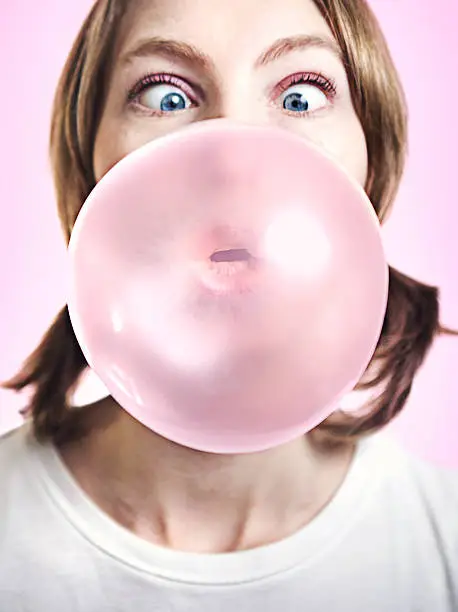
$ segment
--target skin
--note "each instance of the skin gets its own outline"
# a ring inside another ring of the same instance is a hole
[[[136,1],[126,19],[116,52],[105,108],[95,142],[94,165],[97,181],[120,159],[149,141],[193,122],[222,117],[253,124],[277,126],[304,136],[335,157],[362,186],[367,173],[367,152],[364,134],[353,107],[347,77],[341,61],[328,49],[315,47],[297,49],[260,68],[255,68],[256,59],[279,38],[311,34],[333,41],[332,34],[312,0],[172,0],[158,2]],[[316,435],[309,434],[275,449],[247,455],[221,456],[194,451],[164,439],[135,421],[110,398],[106,398],[87,411],[94,423],[91,434],[82,443],[61,449],[62,457],[82,487],[102,509],[137,535],[154,543],[181,550],[212,553],[251,548],[282,539],[306,524],[329,502],[346,476],[354,450],[351,445],[331,447],[323,445]],[[214,68],[210,71],[191,61],[156,53],[126,62],[122,59],[142,41],[157,36],[191,44],[210,58]],[[315,85],[285,83],[286,77],[303,72],[321,73],[335,82],[337,92],[334,98]],[[152,84],[131,102],[126,94],[147,74],[173,74],[180,77],[184,85]],[[162,100],[172,92],[179,96],[172,99],[186,108],[158,113]],[[303,93],[310,107],[301,114],[285,102]],[[105,427],[95,427],[96,421],[105,423]]]

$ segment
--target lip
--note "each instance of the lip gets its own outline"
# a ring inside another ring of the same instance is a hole
[[[262,264],[257,260],[253,258],[247,261],[225,261],[216,263],[209,260],[203,261],[195,262],[193,268],[197,279],[201,287],[213,294],[221,296],[230,295],[240,295],[254,293],[260,285],[262,276]]]
[[[222,248],[224,249],[219,249],[210,255],[210,260],[215,263],[230,262],[235,262],[239,261],[244,263],[248,265],[252,262],[253,258],[252,254],[248,250],[244,248]]]
[[[209,262],[211,257],[218,251],[241,250],[247,251],[252,259],[259,259],[260,255],[259,240],[259,236],[251,229],[242,228],[228,225],[218,225],[199,233],[192,249],[191,257],[196,260]]]
[[[188,246],[188,262],[190,266],[192,278],[201,291],[212,296],[224,297],[237,296],[246,296],[250,294],[259,293],[262,282],[265,281],[265,262],[261,256],[260,242],[260,234],[246,224],[214,224],[203,229],[195,234],[194,238]],[[244,258],[236,258],[231,262],[229,254],[220,261],[215,261],[217,252],[233,250],[242,250],[246,252]]]

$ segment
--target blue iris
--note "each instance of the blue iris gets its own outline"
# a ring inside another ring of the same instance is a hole
[[[186,108],[186,103],[184,99],[180,94],[174,92],[166,95],[161,101],[161,111],[172,111],[181,110]]]
[[[294,111],[303,112],[308,110],[309,104],[306,98],[305,94],[293,93],[286,96],[283,103],[283,107],[287,110]]]

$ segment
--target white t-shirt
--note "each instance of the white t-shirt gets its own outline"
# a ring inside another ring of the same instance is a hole
[[[285,540],[252,550],[221,554],[200,554],[180,552],[153,545],[125,529],[100,510],[80,488],[53,447],[36,443],[28,434],[29,424],[0,437],[0,612],[366,612],[458,612],[458,473],[431,466],[410,456],[385,434],[377,434],[359,444],[347,477],[330,503],[312,522]]]

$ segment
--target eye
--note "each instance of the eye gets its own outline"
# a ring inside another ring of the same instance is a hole
[[[160,84],[162,85],[149,86],[138,98],[138,102],[149,109],[164,112],[171,112],[188,108],[192,104],[187,95],[178,88],[174,86]]]
[[[281,96],[282,106],[285,110],[292,112],[310,112],[327,105],[328,100],[326,95],[315,86],[302,84],[291,87]]]
[[[186,93],[187,86],[185,82],[171,75],[161,74],[155,75],[148,75],[143,79],[129,92],[128,97],[129,101],[135,105],[154,114],[161,115],[184,110],[196,104],[190,93]]]
[[[334,82],[321,75],[309,74],[299,74],[289,78],[279,86],[281,93],[279,97],[279,102],[282,108],[290,114],[294,114],[301,116],[314,112],[329,105],[330,101],[335,97],[336,89]]]

